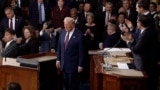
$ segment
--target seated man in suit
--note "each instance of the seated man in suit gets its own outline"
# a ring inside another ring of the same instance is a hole
[[[17,43],[20,43],[22,39],[22,30],[24,23],[23,25],[23,21],[22,17],[16,16],[14,12],[14,9],[11,7],[6,7],[4,11],[6,16],[6,17],[3,18],[0,24],[0,39],[4,40],[3,39],[4,34],[4,30],[9,29],[9,28],[15,31],[15,39]]]
[[[159,58],[158,57],[158,44],[157,31],[150,27],[150,16],[144,15],[141,15],[137,21],[137,26],[140,31],[140,35],[139,35],[138,39],[134,39],[131,33],[125,33],[125,34],[121,36],[124,41],[126,41],[128,47],[130,48],[133,55],[135,68],[139,70],[142,70],[146,72],[148,76],[148,90],[158,90],[156,89],[158,78],[157,71],[157,63]]]
[[[75,23],[74,19],[70,17],[66,17],[64,20],[64,24],[65,30],[62,30],[60,34],[58,46],[57,59],[57,60],[56,64],[57,68],[61,70],[63,74],[63,81],[65,90],[79,90],[79,82],[78,77],[81,72],[82,72],[84,65],[84,40],[82,32],[76,29],[75,28]]]
[[[17,45],[15,41],[14,42],[15,33],[12,29],[8,29],[5,31],[4,40],[6,43],[5,47],[2,53],[2,57],[10,57],[14,58],[17,57],[17,52],[16,48],[17,50]]]

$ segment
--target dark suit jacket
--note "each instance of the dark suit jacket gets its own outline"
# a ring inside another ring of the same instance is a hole
[[[39,49],[39,44],[37,39],[31,39],[27,42],[29,43],[25,43],[25,40],[21,41],[23,42],[22,45],[21,44],[18,48],[18,55],[24,55],[31,54],[38,53]]]
[[[156,33],[153,29],[152,31],[152,28],[147,28],[141,35],[140,33],[139,39],[138,37],[137,42],[135,39],[133,43],[129,43],[127,44],[129,48],[130,48],[133,54],[134,58],[134,62],[136,69],[148,71],[155,71],[152,69],[156,69],[154,67],[156,66],[158,55],[157,56],[158,52],[158,48],[157,31]]]
[[[17,37],[22,37],[22,29],[24,25],[24,22],[22,18],[23,17],[15,16],[15,32]],[[9,19],[5,17],[5,19],[4,17],[0,24],[0,39],[2,39],[4,35],[4,31],[9,28]]]
[[[2,57],[7,57],[16,58],[17,56],[17,45],[15,41],[13,41],[8,45],[9,46],[5,49],[4,50],[2,53]]]
[[[38,5],[37,1],[33,2],[32,2],[29,7],[29,20],[31,25],[35,27],[39,27],[39,16]],[[51,17],[50,9],[49,6],[44,3],[45,13],[45,21],[48,21]]]
[[[64,42],[66,34],[66,31],[64,30],[61,31],[58,45],[57,60],[60,61],[61,65],[61,70],[66,72],[67,73],[77,73],[78,71],[78,66],[79,66],[83,67],[84,63],[84,41],[83,34],[78,30],[76,28],[72,35],[70,39],[67,47],[65,51]]]

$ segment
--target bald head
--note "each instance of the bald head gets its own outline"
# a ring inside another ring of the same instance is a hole
[[[75,20],[71,17],[66,17],[64,20],[64,26],[66,31],[69,32],[74,28],[75,28]]]

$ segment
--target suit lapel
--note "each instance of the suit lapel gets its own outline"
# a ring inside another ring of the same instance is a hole
[[[11,50],[12,47],[13,49],[13,45],[11,45],[15,42],[13,41],[5,48],[5,52],[7,52]]]
[[[75,29],[68,43],[67,48],[71,45],[70,44],[74,43],[73,42],[76,38],[76,31]]]
[[[65,30],[63,34],[62,32],[63,36],[62,34],[62,40],[61,38],[62,42],[61,40],[64,50],[65,48],[65,42],[64,44],[65,40],[65,37],[67,32]]]

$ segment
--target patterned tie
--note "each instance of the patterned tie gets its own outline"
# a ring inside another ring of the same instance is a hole
[[[65,46],[65,50],[66,49],[69,41],[69,32],[68,32],[66,37],[65,40],[65,44],[64,42]]]
[[[11,18],[10,21],[10,29],[13,29],[13,23]]]
[[[42,22],[42,7],[41,9],[42,4],[40,4],[39,7],[39,24],[43,23]]]

